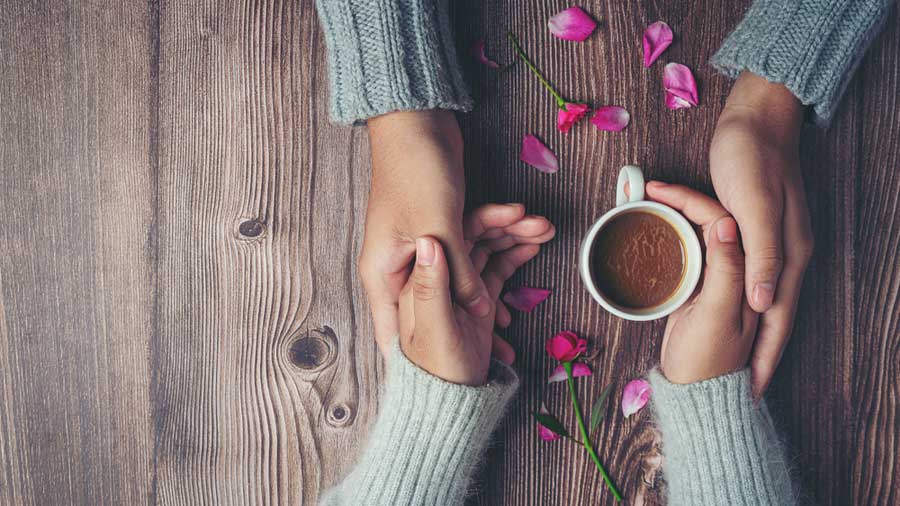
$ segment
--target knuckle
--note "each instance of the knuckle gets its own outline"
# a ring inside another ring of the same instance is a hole
[[[481,286],[480,282],[472,278],[465,278],[461,279],[457,279],[453,289],[457,298],[466,301],[472,300],[481,292]]]
[[[797,257],[802,261],[804,265],[808,263],[812,256],[815,248],[815,241],[811,233],[806,233],[797,238],[793,246],[796,252]]]
[[[440,290],[428,280],[416,279],[413,285],[413,293],[416,300],[423,301],[431,301],[438,297]]]
[[[776,274],[780,272],[784,264],[784,256],[780,248],[773,246],[768,246],[755,251],[750,257],[749,263],[758,275],[768,277]]]

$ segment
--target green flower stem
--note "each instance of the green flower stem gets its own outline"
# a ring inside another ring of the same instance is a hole
[[[572,362],[562,362],[567,374],[567,382],[579,429],[582,436],[582,443],[584,447],[588,452],[604,479],[608,487],[615,497],[617,501],[621,501],[622,497],[604,468],[593,448],[586,430],[576,394],[572,372]]]
[[[566,101],[562,97],[535,67],[523,50],[512,32],[508,32],[507,35],[517,54],[525,63],[528,67],[537,77],[543,85],[553,96],[555,98],[560,109],[565,109],[566,105]]]

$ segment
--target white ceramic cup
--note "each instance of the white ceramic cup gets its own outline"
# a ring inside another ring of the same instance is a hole
[[[587,289],[596,301],[609,312],[623,319],[637,321],[646,321],[665,317],[673,312],[687,301],[695,289],[699,281],[703,263],[702,253],[699,240],[691,224],[677,211],[660,203],[644,200],[644,180],[641,168],[634,166],[624,166],[620,171],[617,184],[616,197],[616,206],[601,217],[593,224],[582,242],[579,255],[579,269],[581,277]],[[684,249],[684,274],[681,282],[673,294],[659,305],[646,308],[626,308],[615,303],[605,296],[595,285],[591,270],[591,256],[595,239],[606,224],[615,217],[627,212],[635,210],[654,214],[662,218],[675,228],[682,241]],[[624,194],[626,181],[629,186],[629,195]]]

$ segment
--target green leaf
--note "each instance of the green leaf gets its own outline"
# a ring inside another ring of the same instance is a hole
[[[571,438],[571,437],[561,422],[552,415],[538,412],[532,412],[533,415],[539,423],[551,431],[564,437]]]
[[[601,393],[593,405],[590,417],[590,428],[589,432],[593,433],[599,425],[603,419],[605,414],[605,406],[607,398],[614,386],[614,383],[610,383]]]

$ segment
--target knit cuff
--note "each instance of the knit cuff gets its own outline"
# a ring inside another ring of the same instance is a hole
[[[784,454],[764,404],[757,406],[752,401],[749,370],[745,370],[696,383],[684,385],[670,383],[658,370],[653,370],[648,378],[652,388],[652,408],[662,436],[664,460],[663,472],[667,482],[670,506],[720,504],[731,498],[736,503],[758,505],[789,505],[795,502]]]
[[[467,111],[471,109],[472,103],[458,63],[450,23],[447,0],[317,0],[317,8],[328,48],[331,117],[333,121],[346,124],[397,110],[419,110],[436,108]]]
[[[498,361],[492,361],[487,385],[475,387],[450,383],[431,375],[408,360],[401,350],[399,344],[395,344],[390,356],[383,401],[378,418],[370,432],[369,441],[359,464],[341,484],[323,497],[322,505],[366,504],[373,505],[462,504],[468,488],[469,480],[481,454],[518,385],[518,377],[512,369]]]
[[[890,0],[756,0],[734,32],[727,38],[712,60],[712,64],[720,71],[733,78],[746,70],[763,77],[772,82],[782,83],[805,105],[812,106],[815,114],[815,122],[821,126],[827,125],[834,113],[853,73],[870,43],[878,33],[889,8]]]

